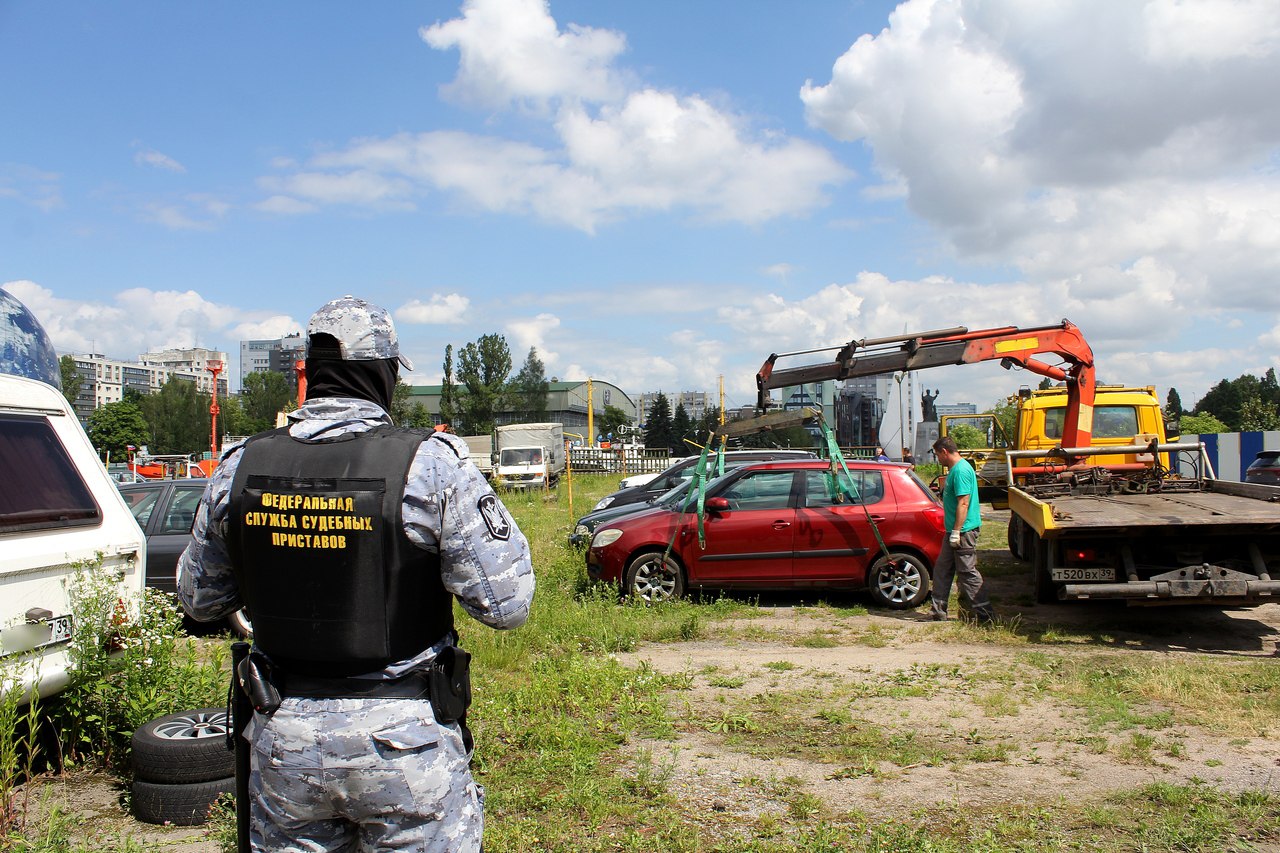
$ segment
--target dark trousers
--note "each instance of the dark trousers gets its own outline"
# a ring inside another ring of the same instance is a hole
[[[931,611],[935,617],[946,618],[948,602],[953,582],[958,582],[962,602],[979,621],[988,621],[994,618],[994,612],[987,595],[984,580],[976,566],[976,547],[979,529],[961,532],[959,547],[953,549],[948,538],[944,538],[939,556],[932,572]]]

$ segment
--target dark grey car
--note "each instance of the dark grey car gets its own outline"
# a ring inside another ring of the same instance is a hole
[[[1246,482],[1268,485],[1280,485],[1280,450],[1264,450],[1259,452],[1246,470],[1245,477]]]
[[[191,540],[191,531],[199,501],[206,486],[206,479],[176,479],[172,480],[145,480],[134,483],[119,483],[118,488],[146,537],[146,585],[165,592],[176,593],[176,569],[179,558]],[[242,636],[251,636],[252,626],[243,609],[226,620],[231,628]]]

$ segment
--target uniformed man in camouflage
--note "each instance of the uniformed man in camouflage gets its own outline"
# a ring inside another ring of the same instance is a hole
[[[535,586],[528,543],[468,456],[466,444],[445,431],[431,434],[391,426],[388,413],[402,358],[388,312],[348,295],[323,305],[309,321],[306,359],[307,399],[285,428],[260,434],[225,452],[203,495],[189,547],[179,562],[179,594],[186,611],[200,621],[216,620],[246,606],[254,623],[255,649],[247,660],[278,695],[276,710],[260,705],[244,734],[252,746],[249,782],[252,849],[266,851],[409,850],[420,851],[477,851],[481,848],[483,792],[469,774],[471,744],[465,721],[467,655],[456,648],[451,605],[455,596],[469,615],[492,628],[511,629],[526,622]]]

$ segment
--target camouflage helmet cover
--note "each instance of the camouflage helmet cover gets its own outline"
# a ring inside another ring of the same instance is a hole
[[[338,341],[341,359],[357,361],[395,358],[408,370],[414,369],[411,361],[400,353],[395,329],[390,314],[384,309],[357,297],[347,295],[325,304],[312,315],[307,327],[307,357],[311,356],[311,335],[328,334]]]

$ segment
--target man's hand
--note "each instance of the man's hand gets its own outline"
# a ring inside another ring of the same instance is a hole
[[[952,530],[949,534],[949,544],[954,550],[959,548],[961,540],[961,532],[958,530]]]

